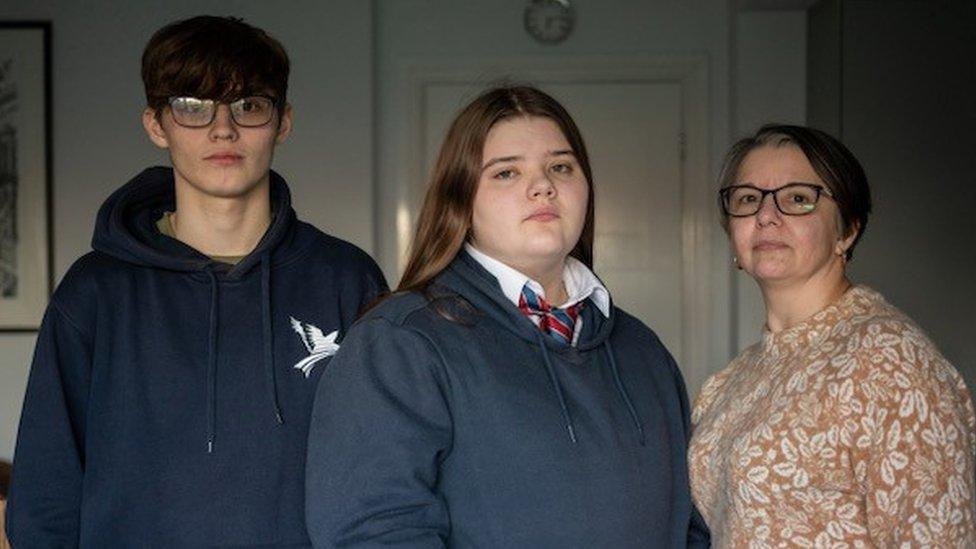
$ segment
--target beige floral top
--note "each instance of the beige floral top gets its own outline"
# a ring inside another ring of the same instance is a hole
[[[850,289],[836,302],[799,325],[777,333],[769,333],[706,382],[692,413],[694,428],[689,454],[692,493],[718,547],[976,547],[976,421],[972,400],[960,376],[912,321],[873,291],[861,286]]]

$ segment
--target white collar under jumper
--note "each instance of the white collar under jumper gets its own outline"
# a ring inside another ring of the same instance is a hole
[[[563,274],[563,281],[568,297],[564,304],[551,304],[560,308],[566,308],[589,299],[593,302],[605,318],[610,316],[610,293],[592,271],[576,258],[570,256],[566,258]],[[517,307],[523,287],[527,284],[538,295],[545,298],[545,291],[541,284],[521,272],[482,252],[469,243],[465,243],[465,251],[492,275],[497,279],[504,295]],[[577,344],[584,320],[580,316],[575,322],[572,346]],[[536,317],[528,317],[535,323],[540,322]]]

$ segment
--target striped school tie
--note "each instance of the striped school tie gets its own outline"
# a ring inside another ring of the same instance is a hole
[[[568,345],[572,342],[576,323],[582,303],[578,303],[563,309],[553,307],[526,285],[523,288],[519,300],[519,308],[526,316],[539,318],[538,328],[562,344]]]

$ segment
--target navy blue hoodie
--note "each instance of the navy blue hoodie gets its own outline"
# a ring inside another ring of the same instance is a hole
[[[304,521],[304,474],[308,421],[316,384],[334,344],[332,332],[341,337],[363,307],[386,286],[373,260],[359,249],[296,220],[286,183],[271,173],[272,224],[255,250],[235,266],[214,262],[187,245],[159,233],[154,224],[163,212],[175,209],[172,169],[151,167],[113,194],[99,210],[92,251],[77,261],[67,273],[49,304],[38,338],[18,435],[7,519],[8,532],[14,547],[99,547],[303,546],[309,544]]]
[[[707,546],[707,532],[692,506],[686,469],[686,445],[689,435],[688,406],[682,378],[672,358],[651,330],[618,308],[606,319],[591,302],[583,309],[584,325],[577,347],[562,346],[546,336],[504,296],[496,280],[463,250],[424,296],[416,293],[396,295],[377,307],[351,329],[339,353],[323,374],[312,415],[307,466],[307,521],[315,547],[482,548],[627,548]]]

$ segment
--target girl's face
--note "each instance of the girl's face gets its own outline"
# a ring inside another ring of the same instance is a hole
[[[528,116],[506,119],[494,125],[487,135],[483,151],[483,161],[472,212],[472,244],[486,254],[528,274],[560,265],[579,240],[584,225],[588,199],[588,183],[569,143],[556,123],[549,118]]]

